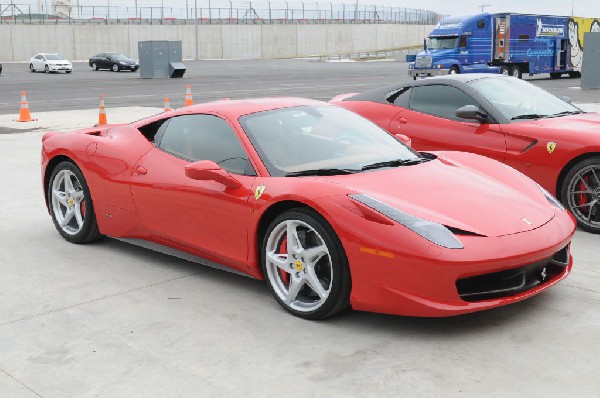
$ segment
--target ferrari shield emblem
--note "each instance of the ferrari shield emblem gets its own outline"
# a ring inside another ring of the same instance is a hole
[[[260,199],[260,198],[266,189],[266,186],[262,185],[259,185],[255,190],[255,191],[254,195],[256,200]]]
[[[548,153],[552,154],[554,152],[557,145],[556,142],[548,142],[547,145],[547,149]]]

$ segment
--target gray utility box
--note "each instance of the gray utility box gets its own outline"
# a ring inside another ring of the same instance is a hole
[[[138,51],[140,67],[140,78],[164,78],[171,77],[175,78],[183,76],[186,70],[185,66],[182,62],[182,41],[138,41]]]
[[[581,73],[582,75],[580,85],[581,89],[596,89],[600,88],[600,32],[586,32],[584,35],[584,48]]]

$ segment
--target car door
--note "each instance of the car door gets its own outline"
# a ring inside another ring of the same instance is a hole
[[[248,213],[247,203],[256,174],[232,127],[223,118],[206,114],[176,116],[163,124],[155,138],[155,147],[137,162],[132,177],[132,192],[142,223],[149,232],[159,238],[194,249],[207,259],[233,265],[241,269],[245,268],[248,250],[246,225]],[[195,180],[185,176],[185,166],[199,160],[212,160],[234,176],[242,185],[238,188],[229,188],[219,182],[211,180]]]
[[[34,68],[37,70],[43,70],[44,66],[45,66],[44,62],[45,60],[43,56],[41,55],[36,55],[38,56],[34,57]]]
[[[400,133],[408,136],[412,141],[412,147],[419,151],[451,150],[466,151],[480,154],[504,162],[506,149],[505,137],[498,123],[480,123],[456,117],[456,110],[466,105],[474,105],[482,108],[473,98],[454,86],[438,84],[416,86],[405,90],[395,99],[394,103],[400,106],[402,110],[391,122],[389,129],[392,133]]]

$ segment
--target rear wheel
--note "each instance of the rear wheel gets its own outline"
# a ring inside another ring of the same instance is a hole
[[[573,72],[568,72],[569,77],[572,78],[579,78],[581,77],[581,73],[576,71],[571,71]]]
[[[575,217],[580,228],[593,233],[600,233],[600,155],[580,161],[569,172],[566,177],[561,190],[561,197],[562,201],[572,213]]]
[[[508,66],[501,66],[499,72],[499,73],[503,75],[508,76],[510,75],[510,70]]]
[[[46,64],[44,69],[45,73],[49,73],[49,66],[47,65]]]
[[[550,78],[553,79],[557,79],[561,78],[562,74],[563,73],[556,72],[552,72],[554,73],[550,73]]]
[[[32,63],[29,65],[30,72],[35,72],[35,69]]]
[[[522,77],[522,73],[518,65],[514,65],[510,67],[510,76],[515,77],[521,79]]]
[[[94,241],[101,237],[98,227],[90,192],[82,173],[73,163],[66,161],[58,164],[52,172],[47,189],[47,197],[53,222],[60,235],[69,242],[76,243],[82,243]]]
[[[340,241],[330,225],[317,213],[311,210],[299,208],[282,213],[271,222],[263,239],[261,247],[261,264],[265,278],[274,296],[281,306],[294,315],[308,319],[322,319],[333,315],[348,307],[350,292],[350,274],[347,260]]]

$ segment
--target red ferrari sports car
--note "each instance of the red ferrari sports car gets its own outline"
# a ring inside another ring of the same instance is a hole
[[[106,235],[266,280],[275,298],[291,314],[310,319],[326,318],[350,306],[359,310],[419,316],[448,316],[490,308],[519,301],[548,288],[567,276],[573,264],[568,247],[576,226],[572,217],[548,192],[520,173],[493,160],[469,153],[417,153],[366,119],[339,107],[318,101],[282,98],[214,102],[183,108],[129,124],[105,126],[66,133],[49,132],[42,139],[42,178],[48,209],[58,233],[74,244],[92,241]]]
[[[413,148],[419,151],[442,150],[455,150],[473,152],[498,160],[524,173],[560,199],[576,218],[581,228],[594,233],[600,233],[600,114],[584,112],[567,101],[519,79],[499,75],[481,74],[467,74],[438,77],[388,86],[357,94],[346,94],[335,97],[331,102],[364,116],[393,134],[401,133],[411,138]]]

